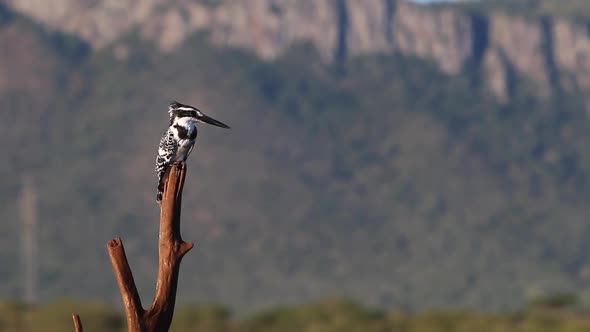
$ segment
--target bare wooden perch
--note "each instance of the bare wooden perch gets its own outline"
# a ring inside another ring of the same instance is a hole
[[[159,332],[168,331],[172,321],[175,304],[180,262],[185,254],[192,249],[193,244],[182,241],[180,233],[180,222],[182,194],[186,173],[186,167],[173,165],[170,170],[165,185],[160,208],[159,257],[159,264],[155,298],[149,309],[143,309],[131,270],[129,266],[121,239],[117,237],[107,243],[108,251],[117,280],[125,308],[129,332]]]
[[[83,329],[81,321],[79,316],[75,313],[72,315],[73,323],[74,321],[75,332],[83,332]]]

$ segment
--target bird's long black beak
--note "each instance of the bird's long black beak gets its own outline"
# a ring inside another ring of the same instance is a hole
[[[229,126],[219,121],[205,115],[201,113],[202,114],[198,116],[197,119],[205,123],[216,126],[228,129],[230,128]]]

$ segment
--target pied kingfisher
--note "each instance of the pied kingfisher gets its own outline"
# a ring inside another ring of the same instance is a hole
[[[169,126],[160,141],[159,146],[155,169],[158,179],[157,195],[156,199],[159,203],[162,198],[165,176],[169,166],[176,163],[184,163],[194,147],[197,134],[197,122],[201,122],[206,123],[224,128],[230,128],[229,126],[204,114],[197,108],[174,101],[170,103],[168,111],[169,115]]]

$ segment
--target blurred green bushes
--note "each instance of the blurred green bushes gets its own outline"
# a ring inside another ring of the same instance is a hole
[[[238,319],[233,318],[225,308],[213,305],[187,305],[177,308],[171,332],[339,332],[479,332],[590,332],[590,313],[567,307],[553,307],[554,302],[567,298],[561,295],[552,298],[540,299],[523,312],[494,314],[465,311],[431,311],[418,314],[379,311],[362,306],[356,303],[344,300],[329,299],[307,304],[269,309],[247,317]],[[31,331],[73,331],[71,314],[74,310],[79,313],[82,319],[85,331],[126,331],[126,326],[122,311],[103,304],[64,300],[46,304],[28,311],[24,305],[8,301],[0,303],[0,332]]]

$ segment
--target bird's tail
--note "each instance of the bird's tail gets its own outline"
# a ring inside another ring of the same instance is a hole
[[[163,194],[165,178],[165,171],[162,171],[158,173],[158,184],[157,191],[156,200],[158,203],[161,202]]]

